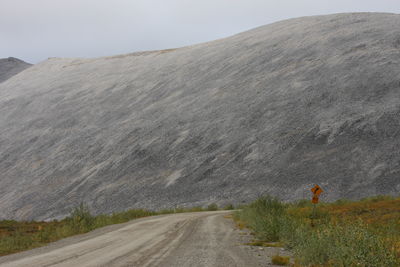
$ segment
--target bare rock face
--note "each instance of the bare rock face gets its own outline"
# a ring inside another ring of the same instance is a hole
[[[167,207],[205,205],[214,201],[220,204],[247,201],[268,193],[287,200],[309,197],[310,184],[319,183],[324,190],[323,199],[330,200],[346,197],[355,198],[378,194],[398,194],[400,186],[400,14],[357,13],[299,18],[271,24],[221,40],[173,50],[144,52],[96,59],[71,59],[53,58],[36,65],[0,84],[0,218],[45,219],[63,217],[80,202],[86,202],[96,213],[117,211],[137,207],[159,209]]]
[[[19,73],[27,68],[31,66],[32,65],[16,58],[10,57],[6,58],[0,59],[0,83]]]

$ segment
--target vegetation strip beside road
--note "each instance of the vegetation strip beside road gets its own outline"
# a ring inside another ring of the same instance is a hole
[[[339,200],[333,203],[319,203],[316,211],[313,215],[311,202],[304,200],[293,203],[284,203],[274,198],[266,196],[259,199],[235,212],[235,219],[239,227],[249,227],[253,232],[256,238],[254,245],[268,246],[272,242],[278,242],[293,251],[295,257],[293,266],[332,266],[393,267],[400,266],[400,199],[387,196],[382,196],[364,199],[359,201]]]
[[[274,198],[266,196],[259,199],[235,212],[234,217],[238,226],[251,229],[256,239],[247,245],[264,246],[283,246],[293,251],[294,257],[291,261],[293,266],[362,266],[366,267],[383,266],[391,267],[400,266],[400,198],[386,197],[377,197],[365,199],[359,201],[339,200],[333,203],[320,203],[314,215],[312,205],[309,200],[304,200],[293,203],[284,203]],[[217,205],[213,204],[205,208],[198,207],[187,209],[180,208],[155,212],[146,210],[130,210],[113,214],[92,216],[86,206],[82,204],[71,212],[70,216],[60,221],[44,222],[30,222],[0,221],[0,255],[5,255],[42,246],[48,243],[67,237],[87,232],[108,225],[126,222],[133,219],[149,216],[174,213],[217,210]],[[274,264],[289,264],[289,258],[277,255],[271,259]],[[231,204],[224,209],[234,209]]]
[[[32,221],[20,222],[12,220],[6,220],[0,221],[0,256],[6,255],[43,246],[49,243],[71,236],[88,232],[98,228],[113,224],[123,223],[131,220],[149,216],[177,213],[189,212],[210,211],[218,210],[217,204],[211,204],[205,208],[201,207],[168,209],[159,211],[152,211],[141,209],[134,209],[115,213],[108,215],[101,215],[93,216],[86,205],[82,204],[75,208],[67,218],[59,221],[55,220],[50,222],[40,222]],[[232,204],[223,208],[227,210],[233,209]]]

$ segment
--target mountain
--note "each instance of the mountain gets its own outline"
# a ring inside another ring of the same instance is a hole
[[[0,83],[19,73],[27,68],[31,66],[32,65],[16,58],[10,57],[6,58],[0,59]]]
[[[398,194],[400,186],[400,14],[357,13],[297,18],[271,24],[223,39],[182,48],[89,59],[52,58],[36,65],[0,84],[0,218],[43,219],[61,218],[81,202],[86,202],[95,213],[111,212],[136,207],[158,209],[170,207],[204,205],[211,203],[242,203],[268,193],[287,200],[311,197],[310,188],[317,182],[323,189],[322,199],[357,198],[379,194]]]

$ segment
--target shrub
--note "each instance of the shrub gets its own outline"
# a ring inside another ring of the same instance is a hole
[[[225,206],[224,209],[225,210],[234,210],[235,209],[233,205],[234,204],[229,204]]]
[[[208,204],[207,209],[209,211],[217,211],[218,209],[218,205],[215,203],[213,203],[209,205]]]
[[[283,226],[282,222],[286,219],[285,216],[285,206],[278,199],[267,196],[258,199],[245,208],[239,213],[242,221],[246,221],[248,225],[255,233],[257,238],[268,241],[279,241],[282,226]]]
[[[88,206],[82,203],[79,206],[73,209],[69,217],[66,219],[67,225],[71,227],[74,232],[79,233],[84,233],[89,231],[93,229],[93,224],[94,226],[95,219],[90,213]]]

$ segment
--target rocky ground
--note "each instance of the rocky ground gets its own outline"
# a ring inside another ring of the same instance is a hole
[[[0,218],[35,219],[61,218],[73,207],[85,201],[95,213],[116,211],[134,207],[151,208],[204,205],[214,202],[223,205],[230,202],[238,204],[268,193],[287,200],[309,197],[309,187],[317,182],[324,190],[323,199],[356,198],[377,194],[396,194],[400,189],[400,89],[400,14],[358,13],[297,18],[268,25],[224,39],[183,48],[90,59],[53,58],[33,66],[0,84]]]

